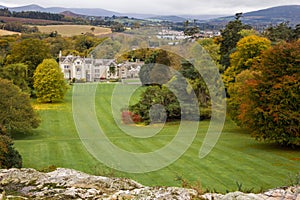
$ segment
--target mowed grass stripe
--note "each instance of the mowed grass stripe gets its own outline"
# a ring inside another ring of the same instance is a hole
[[[181,182],[177,180],[180,177],[194,183],[199,180],[204,188],[224,192],[227,190],[236,190],[237,186],[236,182],[242,183],[244,189],[254,188],[256,191],[280,186],[287,185],[289,181],[289,176],[294,175],[300,171],[300,153],[299,149],[292,150],[284,149],[275,145],[260,143],[254,140],[247,131],[238,127],[231,121],[227,119],[222,135],[214,148],[208,156],[200,160],[198,154],[209,125],[208,121],[199,122],[199,129],[196,137],[189,149],[176,161],[169,166],[157,171],[139,174],[131,174],[109,169],[89,154],[81,142],[75,128],[72,116],[71,91],[69,91],[65,102],[60,104],[47,104],[45,105],[35,104],[41,116],[43,121],[40,127],[27,135],[20,136],[16,136],[15,145],[22,155],[24,162],[24,167],[31,167],[40,169],[49,165],[72,168],[89,173],[105,175],[105,172],[113,172],[113,175],[132,178],[143,184],[152,186],[159,185],[180,186]],[[97,95],[95,99],[97,116],[100,125],[109,139],[118,147],[133,152],[149,152],[161,148],[172,140],[176,134],[180,123],[176,122],[167,123],[162,131],[152,138],[142,139],[138,138],[134,138],[124,133],[116,124],[111,114],[111,96],[115,84],[99,84],[96,93]],[[117,160],[118,156],[108,153],[107,156],[112,160]],[[142,166],[144,160],[139,160],[137,165]],[[183,137],[179,144],[185,143],[186,139]],[[131,100],[137,102],[137,97],[133,96]],[[129,88],[124,87],[124,95]],[[97,141],[96,145],[101,145],[101,141]],[[173,152],[180,151],[174,147]],[[166,160],[168,155],[163,155]],[[144,88],[135,93],[137,94]],[[142,132],[143,127],[139,128]],[[188,130],[185,135],[189,134]]]
[[[206,172],[213,176],[207,176],[203,179],[211,179],[211,177],[221,177],[222,182],[226,185],[230,187],[236,187],[235,181],[241,182],[245,185],[249,185],[254,187],[258,185],[257,183],[263,183],[261,187],[267,188],[270,183],[274,184],[274,181],[282,184],[284,181],[286,184],[287,177],[290,171],[287,169],[282,170],[281,168],[274,170],[274,166],[271,164],[274,159],[274,154],[269,155],[265,156],[263,154],[256,156],[254,151],[253,154],[248,154],[249,150],[247,150],[247,144],[243,144],[243,139],[239,139],[239,133],[235,133],[237,134],[230,135],[231,139],[231,142],[224,140],[224,133],[221,137],[218,143],[210,154],[204,159],[199,162],[199,164]],[[196,146],[192,146],[186,155],[196,155],[199,150]],[[286,158],[280,161],[286,163],[292,162]],[[299,172],[299,166],[294,161],[293,166],[298,168]],[[202,176],[201,181],[205,175],[205,174],[200,173],[199,177]],[[249,142],[253,143],[257,143],[252,138]],[[237,143],[238,140],[242,143]],[[237,150],[238,148],[243,150]],[[273,178],[276,177],[276,180]],[[205,183],[205,180],[202,182]]]

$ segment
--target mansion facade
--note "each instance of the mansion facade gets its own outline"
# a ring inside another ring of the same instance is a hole
[[[83,80],[87,82],[95,82],[103,80],[116,79],[139,78],[139,72],[144,62],[128,62],[128,61],[120,63],[116,63],[116,59],[94,59],[93,57],[87,58],[72,55],[62,56],[60,52],[59,57],[59,65],[64,75],[64,79],[72,79],[74,78],[78,80]]]

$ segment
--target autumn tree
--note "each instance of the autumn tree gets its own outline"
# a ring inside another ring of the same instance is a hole
[[[29,130],[33,128],[37,128],[40,122],[40,120],[37,114],[33,109],[30,103],[29,95],[24,93],[15,85],[11,81],[3,79],[0,79],[0,125],[8,131],[10,132],[15,130],[19,131],[20,130],[24,131]]]
[[[46,59],[40,64],[39,64],[34,73],[34,87],[36,91],[37,100],[38,102],[49,103],[55,102],[63,100],[65,94],[67,90],[67,86],[65,80],[64,81],[64,76],[57,62],[53,59]]]
[[[299,68],[300,64],[300,41],[288,43],[280,43],[272,48],[270,48],[264,52],[261,58],[261,61],[256,63],[252,68],[252,69],[260,72],[257,74],[244,81],[247,90],[239,91],[236,95],[245,96],[246,101],[245,101],[240,105],[240,109],[238,119],[242,125],[252,130],[254,137],[259,140],[264,140],[270,142],[278,143],[282,145],[300,146],[300,89],[300,72]]]
[[[253,70],[245,69],[247,70],[244,70],[236,76],[234,84],[230,84],[227,89],[227,90],[230,95],[230,97],[227,102],[228,113],[231,119],[238,125],[242,125],[240,118],[241,118],[241,110],[246,108],[247,106],[247,110],[251,110],[249,109],[253,107],[253,104],[248,96],[248,95],[251,91],[247,84],[251,80],[260,76],[261,73]],[[243,115],[249,114],[251,113],[245,113],[245,111]],[[248,122],[244,121],[242,122],[245,124]]]
[[[25,39],[20,42],[16,43],[15,44],[12,48],[10,55],[7,56],[6,60],[6,64],[10,64],[21,63],[26,64],[28,67],[28,75],[27,73],[28,78],[27,83],[28,81],[28,86],[33,89],[33,75],[36,68],[45,58],[50,58],[50,50],[48,44],[43,41],[44,40],[36,39]]]
[[[237,44],[236,47],[236,51],[230,55],[230,65],[226,70],[224,73],[223,80],[227,88],[231,82],[232,84],[235,80],[235,77],[244,70],[249,69],[251,69],[250,68],[254,62],[259,62],[262,52],[271,46],[271,43],[267,38],[261,37],[255,35],[251,35],[241,39]]]

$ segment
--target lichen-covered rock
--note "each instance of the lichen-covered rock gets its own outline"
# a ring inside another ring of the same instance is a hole
[[[233,192],[226,194],[207,193],[202,195],[198,194],[196,190],[176,187],[150,187],[144,186],[132,180],[125,178],[111,178],[100,176],[95,176],[70,169],[59,168],[52,172],[46,173],[39,172],[33,169],[0,169],[0,200],[5,199],[15,200],[40,199],[38,200],[49,199],[54,200],[79,199],[97,200],[95,199],[113,200],[170,200],[174,199],[179,200],[201,199],[212,200],[274,200],[300,200],[300,186],[286,187],[274,189],[258,194],[237,192]]]
[[[39,172],[33,169],[4,169],[0,170],[0,185],[4,190],[8,191],[28,199],[105,199],[109,200],[118,199],[169,199],[187,200],[197,195],[196,191],[189,189],[170,187],[146,187],[130,179],[124,178],[111,178],[100,176],[89,175],[85,173],[70,169],[59,168],[52,172],[46,173]],[[8,199],[13,199],[13,196],[8,196]]]
[[[284,187],[282,188],[272,189],[260,194],[247,193],[237,192],[232,192],[227,194],[221,195],[223,194],[207,194],[201,195],[201,198],[207,200],[213,200],[211,199],[218,200],[300,200],[300,185],[298,186]]]

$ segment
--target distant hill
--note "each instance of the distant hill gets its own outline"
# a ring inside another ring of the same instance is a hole
[[[79,17],[83,17],[84,15],[77,14],[70,11],[64,11],[59,14],[61,14],[68,17],[72,17],[76,18]]]
[[[178,15],[178,16],[189,20],[193,20],[195,19],[201,22],[212,19],[220,18],[221,17],[228,16],[226,15]]]
[[[293,26],[300,24],[300,5],[288,5],[284,6],[281,6],[269,8],[251,12],[245,13],[243,15],[241,19],[244,23],[252,25],[261,24],[259,25],[264,25],[277,24],[283,22],[288,22]],[[210,22],[219,23],[226,23],[229,21],[234,19],[234,16],[230,16],[228,17],[223,17],[210,20]]]
[[[234,19],[234,15],[225,17],[220,17],[220,15],[174,15],[158,16],[151,14],[133,13],[120,13],[107,10],[99,8],[75,8],[53,7],[45,8],[35,4],[25,6],[17,7],[10,7],[9,10],[18,12],[23,11],[35,11],[55,13],[62,13],[66,15],[73,16],[81,15],[88,16],[108,16],[110,17],[114,15],[117,16],[125,16],[142,19],[148,19],[161,21],[182,22],[186,20],[193,20],[195,19],[199,22],[206,22],[212,24],[225,25],[229,21]],[[288,5],[284,6],[281,6],[264,9],[252,12],[244,13],[241,19],[243,22],[252,25],[264,25],[277,24],[283,22],[290,22],[290,25],[294,26],[300,23],[300,5]],[[0,6],[2,8],[5,6]]]
[[[31,4],[31,5],[22,6],[18,7],[9,7],[9,10],[12,11],[20,12],[21,11],[38,11],[42,12],[59,13],[67,11],[71,12],[75,14],[91,16],[106,16],[121,15],[123,14],[119,13],[103,9],[99,8],[71,8],[57,7],[53,7],[45,8],[35,4]]]
[[[199,22],[204,22],[210,19],[213,19],[218,18],[223,16],[225,15],[180,15],[174,16],[176,15],[171,15],[169,16],[154,16],[148,17],[145,19],[156,20],[162,21],[179,22],[183,22],[187,20],[191,21],[196,20]]]
[[[12,11],[18,12],[25,11],[34,11],[47,12],[46,9],[38,5],[34,4],[31,4],[29,5],[17,7],[9,7],[9,10]]]
[[[149,18],[148,19],[148,20],[159,21],[163,21],[178,22],[183,22],[187,20],[188,19],[177,16],[171,15],[169,16],[156,16]]]

